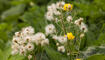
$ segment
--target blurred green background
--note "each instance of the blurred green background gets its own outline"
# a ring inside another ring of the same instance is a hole
[[[47,10],[47,6],[50,4],[61,0],[0,0],[0,60],[26,60],[25,57],[17,55],[15,56],[11,56],[11,47],[10,49],[12,37],[16,31],[18,31],[23,27],[30,26],[30,25],[34,27],[35,28],[35,32],[39,32],[40,31],[44,32],[44,28],[46,24],[47,24],[45,20],[46,20],[45,17],[44,17]],[[105,45],[105,0],[64,0],[68,3],[72,3],[74,5],[73,12],[71,13],[75,14],[75,16],[79,17],[83,17],[85,21],[85,22],[88,26],[89,31],[86,35],[86,37],[85,37],[82,45],[81,46],[81,50],[85,50],[87,47],[92,46],[98,46]],[[105,56],[101,55],[103,56],[99,55],[101,56],[97,56],[103,59],[100,60],[104,60]],[[90,57],[88,60],[97,60],[95,59]],[[96,53],[100,51],[100,50],[96,52]],[[105,54],[105,50],[104,53],[102,54]]]

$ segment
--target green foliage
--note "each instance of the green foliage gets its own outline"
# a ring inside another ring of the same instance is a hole
[[[46,52],[51,60],[67,60],[69,59],[60,53],[54,50],[50,47],[47,47],[45,48]]]
[[[86,60],[105,60],[105,55],[94,55],[90,57]]]

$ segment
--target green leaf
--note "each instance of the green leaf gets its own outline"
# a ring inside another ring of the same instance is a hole
[[[13,7],[8,10],[4,12],[3,13],[1,16],[2,19],[4,19],[8,17],[13,17],[22,13],[23,11],[24,13],[25,5],[23,4],[19,5],[18,5],[14,7]]]
[[[69,59],[60,53],[56,51],[50,47],[45,47],[46,53],[48,54],[48,58],[49,56],[51,60],[67,60]]]

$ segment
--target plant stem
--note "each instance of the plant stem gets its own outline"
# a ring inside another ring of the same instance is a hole
[[[64,25],[63,14],[61,14],[61,20],[60,18],[61,22],[63,31],[64,31],[64,36],[66,34],[66,30]],[[62,11],[61,10],[61,12],[62,12]]]

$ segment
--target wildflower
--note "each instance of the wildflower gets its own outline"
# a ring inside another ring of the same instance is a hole
[[[80,26],[83,21],[83,18],[80,18],[73,23],[76,24],[78,26]]]
[[[13,40],[12,41],[14,44],[19,42],[20,40],[21,39],[17,37],[13,37]]]
[[[59,43],[56,43],[56,46],[59,46]]]
[[[69,56],[70,54],[68,51],[67,55]]]
[[[48,11],[45,16],[47,20],[52,21],[54,19],[53,14],[53,12],[52,11]]]
[[[47,35],[50,34],[54,33],[55,31],[55,26],[52,24],[50,24],[46,26],[45,29]]]
[[[13,49],[15,50],[12,50],[11,54],[14,55],[18,54],[19,51],[17,49]]]
[[[71,4],[65,4],[63,8],[65,11],[71,11],[73,9],[73,5]]]
[[[63,37],[64,36],[60,36],[59,35],[58,40],[61,44],[63,44],[67,42],[67,38]]]
[[[19,52],[21,56],[22,55],[26,55],[27,51],[23,48],[21,48]]]
[[[82,60],[78,58],[77,58],[76,60]]]
[[[37,40],[42,40],[46,38],[45,36],[46,35],[41,32],[39,32],[35,34]]]
[[[65,51],[65,50],[64,46],[59,46],[58,48],[58,52],[59,51],[64,53]]]
[[[32,55],[28,55],[28,59],[31,60],[32,59]]]
[[[20,37],[21,36],[21,32],[15,32],[15,36],[18,37]]]
[[[87,32],[88,30],[86,24],[82,23],[81,24],[80,28],[83,32]]]
[[[32,37],[30,36],[26,36],[25,38],[24,36],[24,41],[27,42],[32,42]]]
[[[12,47],[10,47],[14,50],[15,49],[19,49],[20,48],[19,44],[12,44]]]
[[[85,36],[83,32],[81,35],[80,33],[80,38],[83,38]]]
[[[62,9],[65,3],[64,1],[61,1],[56,3],[57,9]]]
[[[73,21],[72,20],[72,16],[69,16],[65,19],[69,22]]]
[[[51,37],[55,40],[59,39],[58,38],[58,36],[54,35]]]
[[[59,11],[54,11],[54,14],[57,15],[61,15],[61,12]]]
[[[34,2],[31,1],[29,4],[31,5],[29,6],[34,6],[35,5]]]
[[[41,45],[41,46],[48,45],[49,44],[49,40],[47,39],[44,40],[42,40]]]
[[[30,43],[28,43],[26,47],[28,51],[32,51],[34,49],[34,45]]]
[[[75,37],[76,36],[72,36],[74,35],[70,32],[71,33],[67,33],[67,37],[69,40],[73,40]]]
[[[32,34],[34,33],[34,31],[33,27],[30,26],[22,29],[22,33],[23,35]]]

